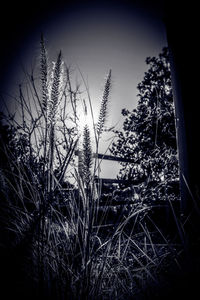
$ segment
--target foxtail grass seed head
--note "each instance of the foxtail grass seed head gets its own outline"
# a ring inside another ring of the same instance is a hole
[[[87,124],[86,124],[83,131],[83,159],[84,173],[84,177],[87,185],[89,183],[91,175],[92,159],[92,149],[91,145],[90,132],[88,127]]]
[[[46,49],[44,40],[43,35],[41,35],[41,39],[40,44],[41,48],[40,57],[40,69],[41,79],[42,97],[42,105],[43,113],[47,110],[48,100],[48,66],[47,51]]]
[[[55,117],[58,105],[59,99],[60,84],[61,84],[62,65],[61,50],[57,58],[57,59],[53,73],[53,77],[51,90],[50,105],[50,110],[49,121],[51,122],[55,122]]]
[[[107,115],[107,109],[109,96],[111,88],[111,70],[110,70],[108,75],[106,81],[104,89],[104,91],[101,103],[99,116],[97,126],[97,135],[99,138],[101,134],[102,134],[106,119]]]

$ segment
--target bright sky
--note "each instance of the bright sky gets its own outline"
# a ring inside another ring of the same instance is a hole
[[[38,27],[27,39],[21,52],[19,61],[25,66],[31,62],[33,57],[38,55],[40,32],[43,32],[46,40],[50,60],[55,60],[58,52],[61,48],[63,54],[63,58],[66,63],[74,68],[80,69],[89,84],[93,108],[96,117],[98,114],[100,102],[106,75],[112,68],[112,89],[109,106],[107,126],[112,126],[120,121],[118,127],[122,124],[123,120],[121,116],[121,112],[122,108],[127,108],[131,110],[136,107],[137,101],[137,84],[143,79],[144,73],[147,69],[145,62],[146,56],[157,56],[163,47],[167,45],[164,25],[159,16],[150,11],[140,7],[133,7],[126,1],[119,5],[109,5],[105,3],[99,4],[96,1],[90,2],[94,4],[84,5],[84,0],[82,5],[69,7],[45,20]],[[102,177],[115,177],[118,168],[118,164],[105,161],[102,166]],[[18,85],[20,65],[16,60],[15,67],[15,72],[10,79],[11,85],[13,82]],[[101,151],[105,151],[109,144],[104,137],[101,146]]]

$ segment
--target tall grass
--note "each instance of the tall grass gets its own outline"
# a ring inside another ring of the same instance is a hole
[[[158,276],[172,263],[179,269],[179,258],[182,251],[183,234],[180,239],[169,240],[151,218],[152,207],[144,205],[141,198],[133,205],[122,206],[117,212],[109,206],[101,206],[102,189],[100,180],[95,180],[99,172],[99,162],[97,158],[93,159],[92,153],[98,151],[106,120],[111,83],[111,70],[107,77],[100,106],[99,118],[95,130],[95,149],[92,149],[91,134],[86,123],[81,138],[78,133],[77,122],[77,106],[79,91],[78,85],[73,90],[69,67],[64,70],[61,52],[51,70],[47,57],[47,50],[42,36],[41,41],[40,74],[40,83],[36,82],[33,72],[27,75],[29,90],[23,90],[21,86],[18,100],[19,106],[18,117],[12,119],[8,113],[7,122],[14,135],[8,144],[2,138],[1,151],[5,161],[1,165],[0,181],[1,185],[1,221],[4,234],[1,239],[1,243],[4,247],[3,254],[12,273],[17,260],[19,266],[16,291],[21,298],[48,299],[121,299],[136,297],[151,297],[155,287],[166,284],[163,277]],[[16,254],[15,263],[7,261]],[[69,173],[74,180],[72,185],[69,181]],[[4,255],[8,248],[11,252],[10,256]],[[78,146],[78,162],[75,155]],[[90,98],[90,107],[92,110],[92,103]],[[110,219],[113,224],[107,224]]]

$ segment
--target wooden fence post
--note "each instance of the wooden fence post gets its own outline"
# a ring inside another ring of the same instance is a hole
[[[165,20],[168,42],[171,53],[171,63],[172,79],[176,111],[178,144],[180,171],[181,195],[181,205],[182,213],[187,217],[193,212],[198,213],[200,185],[200,148],[199,137],[200,129],[199,80],[199,58],[200,54],[199,47],[197,43],[199,34],[199,24],[198,7],[194,2],[182,1],[181,5],[176,6],[176,2],[172,1],[166,1],[165,6]]]

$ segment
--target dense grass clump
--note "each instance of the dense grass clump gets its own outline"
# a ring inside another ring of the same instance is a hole
[[[7,295],[6,299],[12,299],[13,295],[22,299],[135,299],[155,299],[158,289],[167,288],[172,284],[167,279],[166,269],[177,273],[181,268],[180,264],[185,245],[184,226],[176,216],[176,209],[166,201],[160,209],[159,214],[165,215],[164,207],[168,206],[168,213],[171,217],[172,230],[168,232],[156,221],[154,204],[145,204],[140,194],[135,200],[134,190],[130,191],[131,204],[121,205],[115,207],[109,206],[117,193],[121,193],[120,188],[116,186],[107,199],[107,205],[101,205],[104,189],[99,178],[100,161],[93,157],[93,152],[97,154],[104,129],[111,86],[111,70],[107,76],[100,106],[99,118],[96,124],[93,118],[95,146],[93,150],[90,130],[86,123],[81,134],[78,125],[78,108],[82,105],[80,86],[73,86],[71,71],[63,62],[61,52],[51,69],[47,56],[47,50],[42,36],[39,81],[35,80],[34,73],[26,74],[28,90],[19,85],[19,95],[16,99],[19,108],[14,113],[7,109],[7,114],[1,115],[0,176],[1,195],[0,214],[1,235],[0,239],[1,253],[1,280],[4,291]],[[89,106],[92,114],[92,103],[89,96]]]

